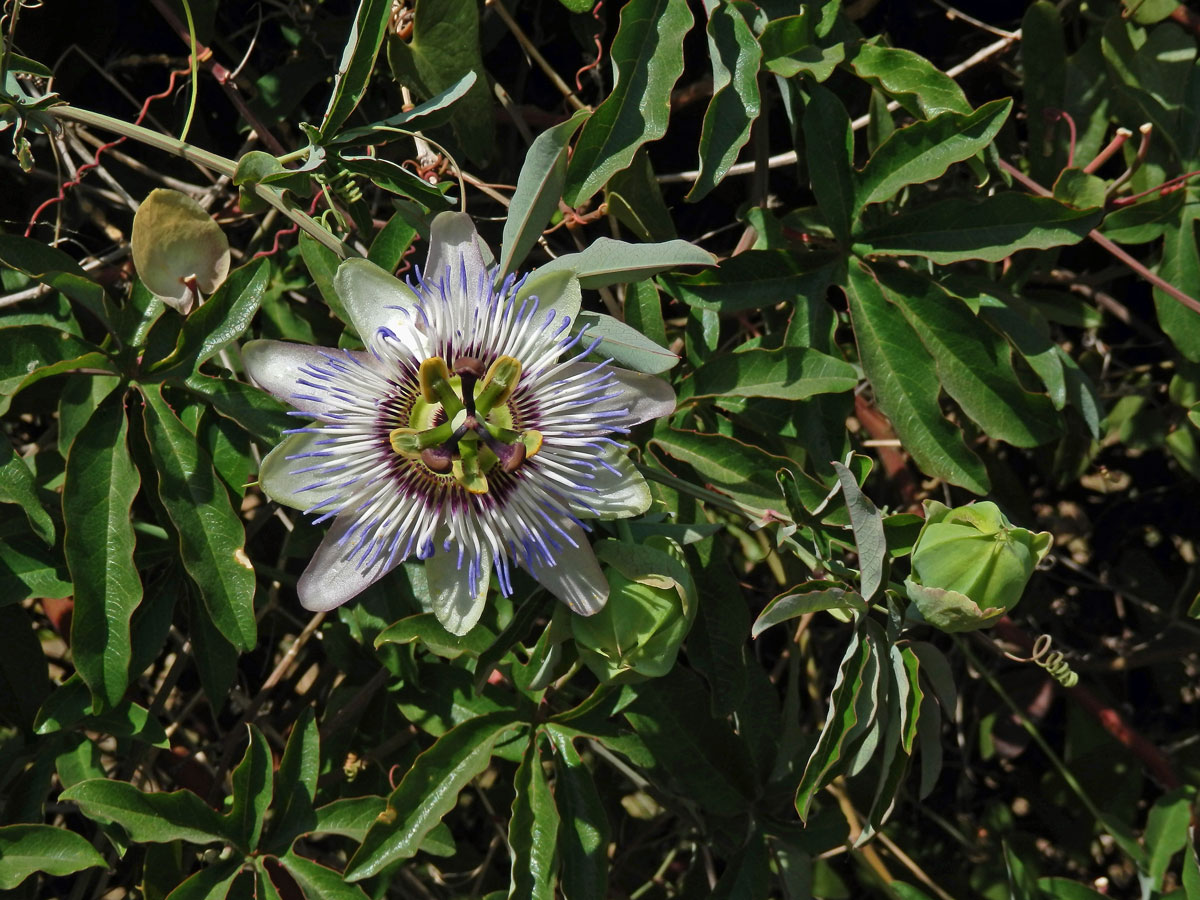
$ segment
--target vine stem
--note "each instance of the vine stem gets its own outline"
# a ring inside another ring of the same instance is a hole
[[[1037,727],[997,680],[990,670],[981,664],[962,637],[952,634],[951,638],[971,664],[980,674],[1042,751],[1068,787],[1079,799],[1090,814],[1112,837],[1116,842],[1134,861],[1139,863],[1143,855],[1139,846],[1132,836],[1098,808],[1073,774],[1046,741]]]
[[[65,104],[50,107],[45,111],[60,120],[86,125],[120,135],[170,154],[181,157],[230,178],[236,174],[237,165],[234,161],[158,132],[99,113]],[[360,255],[324,228],[315,220],[286,201],[279,191],[261,184],[254,184],[253,189],[256,194],[341,258],[356,257]]]

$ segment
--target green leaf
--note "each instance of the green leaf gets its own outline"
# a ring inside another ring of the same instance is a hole
[[[958,84],[946,74],[940,71],[928,60],[913,51],[863,42],[851,51],[848,62],[857,75],[899,101],[911,113],[926,119],[947,111],[969,114],[971,108]]]
[[[295,422],[288,414],[289,408],[265,392],[242,382],[198,374],[194,374],[182,383],[187,390],[203,398],[219,413],[237,423],[260,443],[268,447],[277,446],[284,438],[283,430],[294,427]]]
[[[1012,99],[991,101],[968,115],[948,111],[927,120],[921,120],[893,132],[871,156],[855,180],[855,202],[858,207],[891,199],[908,185],[925,183],[941,177],[952,164],[969,159],[990,144],[1006,120],[1012,108]]]
[[[931,358],[899,309],[890,303],[872,273],[857,261],[850,266],[848,292],[850,311],[864,371],[873,388],[879,408],[888,416],[902,443],[925,472],[980,494],[987,492],[988,477],[982,462],[966,446],[958,429],[945,419],[938,404],[938,383]]]
[[[1200,294],[1200,255],[1196,241],[1196,223],[1200,215],[1188,206],[1179,225],[1168,227],[1164,234],[1162,259],[1157,273],[1168,282],[1194,297]],[[1182,355],[1192,362],[1200,362],[1200,315],[1155,286],[1153,293],[1159,325]]]
[[[828,79],[837,65],[843,61],[846,47],[840,42],[824,48],[813,41],[819,36],[814,31],[810,7],[801,9],[796,15],[786,16],[769,21],[758,38],[763,52],[763,67],[773,73],[784,78],[791,78],[803,72],[816,84]],[[816,30],[820,30],[820,23],[816,23]]]
[[[331,311],[343,322],[350,322],[348,314],[342,301],[334,289],[333,280],[341,260],[333,251],[306,233],[301,231],[298,243],[301,256],[322,298]]]
[[[316,821],[308,833],[313,834],[333,834],[348,837],[358,842],[362,841],[369,829],[386,809],[386,799],[380,796],[371,795],[367,796],[341,798],[315,809]]]
[[[679,357],[633,328],[608,315],[600,313],[580,313],[573,322],[572,334],[587,326],[584,338],[585,346],[596,339],[601,340],[594,352],[604,357],[610,357],[622,366],[648,374],[659,374],[672,368],[678,363]]]
[[[478,79],[475,71],[467,71],[460,79],[428,100],[412,108],[366,126],[349,129],[340,132],[331,140],[327,142],[327,146],[342,146],[352,144],[364,144],[379,145],[400,136],[410,136],[417,127],[424,129],[435,128],[452,120],[458,111],[453,104],[468,93]]]
[[[564,199],[570,206],[578,207],[592,197],[614,174],[630,165],[638,147],[662,137],[666,130],[672,89],[683,70],[683,45],[685,36],[693,24],[693,17],[686,4],[667,0],[632,0],[621,8],[619,29],[610,50],[614,73],[612,92],[595,110],[581,132],[568,168]]]
[[[219,290],[187,317],[180,332],[175,351],[166,359],[150,367],[150,371],[162,376],[173,374],[187,375],[232,343],[247,330],[260,305],[270,274],[270,261],[264,257],[238,268],[232,272]]]
[[[1107,896],[1078,882],[1059,877],[1045,877],[1037,879],[1037,885],[1040,891],[1054,900],[1103,900]],[[1191,895],[1187,895],[1188,900],[1191,900]]]
[[[871,654],[871,644],[861,625],[852,636],[845,654],[839,666],[837,677],[829,700],[827,717],[816,746],[808,759],[795,796],[795,807],[802,821],[807,821],[809,807],[816,790],[824,784],[826,776],[840,760],[846,738],[859,722],[858,699],[864,684],[864,672]]]
[[[808,348],[786,347],[776,350],[754,349],[721,355],[697,369],[692,378],[681,385],[681,399],[711,397],[766,397],[790,400],[800,400],[818,394],[852,391],[858,382],[858,373],[850,363]]]
[[[798,259],[790,252],[770,250],[749,250],[721,262],[719,267],[693,275],[664,275],[658,280],[670,294],[693,308],[730,314],[772,306],[787,300],[796,300],[801,303],[809,296],[823,296],[832,276],[832,257],[822,254],[809,254]]]
[[[643,146],[635,153],[633,161],[627,168],[613,175],[605,186],[604,201],[608,206],[610,214],[642,241],[648,242],[675,239],[677,233],[671,212],[664,201],[661,189],[648,154],[647,147]]]
[[[132,841],[140,843],[164,843],[177,840],[198,844],[224,842],[230,839],[221,817],[195,794],[186,790],[171,792],[142,792],[128,783],[103,779],[94,779],[81,782],[62,792],[59,799],[76,803],[85,815],[102,822],[115,822],[123,827]]]
[[[368,900],[368,895],[357,885],[348,884],[339,872],[293,852],[289,852],[279,860],[281,864],[294,879],[307,898],[320,898],[320,900]]]
[[[71,645],[76,669],[91,690],[98,709],[119,704],[128,683],[131,652],[129,620],[142,598],[142,587],[133,557],[135,542],[131,510],[141,482],[129,458],[124,392],[114,392],[104,400],[74,440],[66,465],[63,499],[65,528],[64,553],[75,587]]]
[[[810,613],[835,609],[865,613],[869,607],[859,593],[833,581],[819,580],[806,582],[788,590],[772,599],[762,611],[752,626],[751,636],[756,638],[769,627]]]
[[[1053,193],[1055,199],[1070,206],[1081,209],[1104,207],[1107,184],[1104,180],[1079,168],[1067,168],[1062,170],[1054,184]]]
[[[51,876],[64,876],[87,868],[107,866],[104,857],[82,836],[62,827],[38,824],[14,824],[0,827],[0,890],[16,889],[31,873],[42,872]]]
[[[500,278],[514,271],[530,251],[558,208],[566,178],[567,148],[571,139],[591,113],[581,109],[565,121],[548,129],[535,139],[527,152],[510,203],[503,231],[499,273]]]
[[[1043,184],[1050,183],[1063,167],[1066,157],[1065,141],[1051,139],[1058,131],[1052,115],[1066,106],[1068,61],[1062,16],[1056,6],[1047,0],[1039,0],[1028,6],[1022,19],[1020,62],[1023,76],[1022,83],[1026,112],[1025,123],[1028,130],[1028,157],[1033,178]]]
[[[792,465],[790,460],[772,455],[757,447],[720,434],[711,434],[670,428],[661,423],[655,430],[652,442],[669,455],[692,466],[704,482],[744,503],[766,509],[777,508],[782,500],[780,489],[774,478],[774,473],[782,467]]]
[[[849,513],[852,530],[859,559],[861,595],[868,601],[872,601],[886,582],[885,575],[888,557],[882,517],[872,501],[861,492],[854,474],[842,464],[835,461],[832,465],[837,474]]]
[[[46,660],[39,637],[28,612],[15,605],[0,606],[0,719],[24,731],[32,728],[40,706],[51,690]]]
[[[898,881],[889,882],[889,889],[893,891],[899,898],[899,900],[932,900],[928,895],[914,886]]]
[[[745,844],[738,848],[729,859],[725,868],[710,895],[711,900],[741,900],[768,896],[769,858],[767,846],[761,828],[755,827],[751,832]]]
[[[857,212],[853,167],[854,141],[849,117],[841,101],[834,93],[819,85],[814,85],[804,109],[802,124],[806,158],[811,187],[826,222],[839,242],[844,243],[849,239],[851,223]]]
[[[1060,419],[1048,397],[1025,391],[1012,367],[1011,350],[1002,337],[977,318],[964,303],[925,276],[881,264],[875,270],[879,285],[888,301],[900,308],[934,360],[941,385],[987,435],[1020,447],[1034,447],[1048,442],[1062,433]]]
[[[243,526],[214,470],[211,459],[163,398],[157,385],[144,385],[141,392],[145,400],[145,432],[158,472],[158,495],[179,535],[179,550],[183,564],[198,589],[199,595],[214,625],[229,642],[245,652],[256,645],[256,625],[254,615],[255,574],[244,549],[245,535]]]
[[[1195,795],[1194,788],[1175,788],[1157,799],[1148,814],[1143,840],[1149,855],[1148,872],[1155,889],[1161,889],[1164,877],[1174,856],[1187,845],[1191,820],[1191,805]]]
[[[232,857],[201,869],[181,883],[169,894],[166,900],[225,900],[230,894],[234,882],[241,875],[244,858]]]
[[[272,803],[274,817],[270,832],[271,848],[278,852],[284,851],[300,833],[311,831],[316,821],[313,805],[320,768],[319,734],[313,710],[307,707],[294,724],[279,765],[275,783],[276,787]]]
[[[511,861],[510,898],[528,898],[532,900],[554,900],[556,883],[556,845],[560,823],[560,817],[543,768],[540,749],[541,735],[536,733],[530,739],[514,779],[514,795],[508,833]]]
[[[758,74],[762,51],[745,19],[733,6],[722,4],[710,9],[706,31],[713,74],[713,94],[704,116],[699,144],[699,176],[684,199],[694,202],[707,195],[725,176],[749,138],[752,125],[759,115],[761,107]]]
[[[352,113],[365,91],[392,13],[391,0],[361,0],[352,28],[350,37],[343,50],[330,101],[323,118],[320,131],[322,140],[334,134]]]
[[[515,714],[506,710],[473,718],[450,730],[416,759],[397,788],[389,795],[387,808],[368,832],[361,845],[347,865],[345,877],[349,881],[358,881],[376,874],[392,862],[409,858],[417,852],[425,835],[455,806],[460,791],[489,764],[496,740],[520,721]]]
[[[446,209],[454,201],[443,192],[449,183],[437,185],[431,184],[413,171],[392,161],[368,155],[351,155],[344,152],[338,155],[337,160],[346,170],[369,179],[375,185],[394,194],[414,199],[433,209]]]
[[[58,411],[59,428],[58,445],[60,454],[66,458],[76,435],[105,397],[116,389],[121,379],[116,376],[95,376],[66,379],[59,394]]]
[[[725,720],[711,717],[708,693],[699,677],[681,666],[677,666],[666,675],[639,687],[637,698],[624,712],[624,716],[651,752],[659,772],[679,784],[684,795],[715,815],[731,816],[743,813],[752,803],[757,791],[753,762],[746,747]]]
[[[29,466],[15,451],[10,441],[6,438],[0,441],[0,503],[20,505],[34,533],[47,545],[52,546],[55,538],[55,529],[53,521],[42,504],[32,470]]]
[[[229,811],[223,816],[225,831],[239,847],[249,854],[257,849],[267,808],[270,804],[273,790],[273,762],[271,750],[264,736],[253,724],[248,724],[249,742],[242,759],[232,773],[232,802]]]
[[[393,35],[388,40],[388,62],[397,81],[416,90],[421,96],[432,99],[455,86],[472,71],[478,77],[463,97],[455,103],[450,121],[456,136],[470,158],[477,162],[487,161],[495,150],[493,101],[481,56],[479,29],[480,12],[475,0],[439,0],[417,3],[414,12],[412,38],[407,42]]]
[[[618,283],[636,282],[670,270],[685,266],[713,266],[717,261],[712,254],[686,241],[678,240],[647,244],[634,244],[602,237],[578,253],[565,254],[538,268],[534,274],[541,276],[550,272],[569,271],[575,274],[584,289],[594,289]]]
[[[554,797],[561,823],[558,835],[558,850],[562,860],[560,882],[563,895],[571,900],[604,900],[608,895],[608,864],[607,851],[610,839],[610,828],[603,804],[591,774],[575,749],[571,735],[550,725],[546,731],[554,746],[556,771]]]
[[[433,613],[420,613],[397,621],[376,636],[374,643],[377,648],[387,643],[404,644],[419,642],[437,655],[447,659],[454,659],[466,653],[476,657],[489,648],[496,640],[496,636],[486,626],[477,625],[463,635],[454,635],[447,631]]]
[[[0,329],[0,343],[6,350],[0,357],[0,414],[7,412],[15,395],[23,388],[37,380],[38,373],[51,370],[55,364],[83,359],[80,365],[92,365],[97,349],[94,345],[54,328],[43,325],[24,325]],[[107,357],[100,358],[107,362]]]
[[[98,714],[93,713],[87,686],[78,676],[72,676],[48,696],[38,711],[34,726],[36,733],[43,735],[58,731],[81,727],[116,737],[132,737],[158,747],[170,746],[162,724],[144,707],[127,699],[115,707]]]
[[[4,265],[23,273],[38,282],[61,292],[73,301],[86,309],[111,332],[109,302],[103,288],[89,278],[85,270],[67,254],[38,240],[12,235],[0,235],[0,265]]]
[[[15,535],[0,539],[0,606],[19,603],[34,597],[56,599],[68,597],[74,593],[74,587],[69,578],[61,551],[47,547],[40,541],[31,536]]]
[[[857,255],[922,256],[940,264],[972,259],[997,262],[1020,250],[1049,248],[1079,243],[1103,218],[1103,210],[1075,210],[1051,199],[1015,192],[994,195],[978,202],[955,198],[937,202],[919,210],[902,213],[888,219],[881,226],[856,235],[854,251]]]

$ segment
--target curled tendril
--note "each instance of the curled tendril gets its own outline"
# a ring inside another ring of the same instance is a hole
[[[354,175],[345,170],[339,170],[329,184],[336,196],[348,205],[352,205],[362,200],[363,194],[360,186]]]
[[[1041,667],[1052,677],[1063,686],[1068,688],[1073,687],[1078,683],[1079,677],[1066,661],[1064,655],[1061,651],[1052,650],[1052,637],[1048,634],[1042,634],[1035,641],[1028,661],[1032,661]]]

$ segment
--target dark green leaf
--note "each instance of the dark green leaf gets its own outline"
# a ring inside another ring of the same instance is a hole
[[[871,654],[871,646],[861,625],[851,637],[847,650],[839,666],[838,673],[829,701],[827,717],[816,746],[809,758],[796,793],[795,806],[802,820],[807,820],[809,807],[816,790],[824,784],[826,775],[839,763],[846,738],[859,722],[858,700],[864,684],[864,671]]]
[[[636,282],[670,270],[685,266],[713,266],[716,261],[712,254],[686,241],[674,240],[650,244],[634,244],[602,237],[597,239],[580,252],[561,256],[535,270],[538,276],[557,271],[569,271],[575,274],[584,289],[594,289],[614,284]]]
[[[987,435],[1020,447],[1032,447],[1046,443],[1061,433],[1060,419],[1048,397],[1025,392],[1012,367],[1010,347],[998,334],[981,321],[957,298],[926,277],[881,264],[875,271],[886,300],[903,311],[913,329],[933,358],[941,385]]]
[[[368,895],[356,885],[349,884],[343,880],[341,873],[295,853],[290,852],[280,859],[280,863],[295,880],[307,898],[325,900],[368,900]]]
[[[751,636],[756,638],[769,627],[809,613],[833,609],[866,612],[868,607],[860,594],[833,581],[810,581],[790,589],[771,600],[759,615],[752,627]]]
[[[862,364],[880,408],[889,418],[904,446],[926,472],[981,494],[987,491],[988,478],[982,462],[966,446],[958,429],[945,419],[937,403],[938,385],[932,359],[899,309],[889,302],[872,272],[856,261],[850,266],[848,297]]]
[[[640,687],[637,698],[624,712],[625,717],[653,755],[657,768],[681,786],[686,796],[716,815],[736,815],[747,809],[757,793],[753,763],[746,748],[726,722],[711,717],[709,697],[700,679],[684,667],[676,666],[671,672]]]
[[[74,336],[44,325],[26,325],[0,329],[0,344],[6,348],[0,359],[0,415],[7,411],[16,393],[36,380],[39,372],[50,370],[57,364],[83,359],[78,365],[97,365],[107,361],[107,357],[97,354],[95,346]]]
[[[141,481],[129,458],[123,391],[109,394],[76,437],[67,461],[63,497],[65,529],[64,552],[75,587],[71,642],[76,669],[89,687],[98,707],[118,705],[128,683],[131,651],[129,621],[142,598],[142,587],[133,557],[135,541],[130,512]]]
[[[460,84],[467,74],[473,72],[477,77],[464,96],[455,103],[450,121],[456,136],[470,158],[477,162],[487,161],[494,152],[494,104],[480,53],[479,21],[480,13],[475,0],[439,0],[435,3],[423,2],[415,5],[412,38],[407,42],[394,35],[388,38],[388,62],[398,82],[413,88],[422,96],[430,100]]]
[[[225,900],[229,897],[234,882],[242,872],[242,867],[244,860],[235,856],[201,869],[179,885],[168,896],[165,900]]]
[[[769,856],[763,832],[756,827],[750,834],[746,842],[730,858],[710,896],[712,900],[746,900],[768,896]]]
[[[954,80],[939,70],[928,60],[912,51],[863,42],[851,51],[848,62],[858,76],[875,85],[885,93],[897,99],[909,112],[924,118],[931,118],[945,111],[952,111],[964,114],[971,113],[971,108],[962,90]]]
[[[6,438],[0,441],[0,503],[17,505],[21,507],[34,533],[47,545],[54,545],[55,529],[53,521],[42,504],[32,470],[29,466],[15,451],[10,441]]]
[[[665,275],[660,278],[661,285],[674,297],[696,309],[706,309],[728,314],[772,306],[788,300],[802,301],[811,296],[823,298],[832,275],[832,259],[826,255],[811,254],[798,260],[790,253],[771,250],[750,250],[723,261],[718,268],[707,270],[695,275]]]
[[[233,645],[247,652],[256,645],[256,630],[253,605],[255,589],[255,574],[244,549],[245,539],[244,528],[212,466],[212,460],[167,404],[156,386],[143,386],[146,436],[158,470],[158,494],[179,536],[179,548],[183,564],[194,582],[212,622]]]
[[[1200,216],[1192,207],[1187,207],[1179,225],[1167,228],[1164,235],[1162,260],[1158,274],[1168,282],[1194,297],[1200,296],[1200,255],[1196,241],[1196,223]],[[1153,293],[1159,324],[1181,354],[1191,362],[1200,362],[1200,315],[1155,286]]]
[[[778,507],[782,499],[780,489],[774,478],[774,473],[780,468],[791,464],[790,460],[772,455],[759,448],[719,434],[710,434],[671,428],[661,425],[655,431],[653,442],[665,453],[692,466],[704,482],[742,502],[765,509]]]
[[[415,128],[435,128],[453,119],[457,110],[453,105],[456,101],[465,96],[478,80],[475,71],[468,71],[457,81],[425,102],[370,125],[342,131],[328,143],[332,146],[355,144],[366,144],[379,145],[397,137],[411,135]]]
[[[73,301],[88,310],[95,318],[111,331],[109,302],[102,287],[88,277],[86,271],[67,254],[38,240],[12,235],[0,235],[0,265],[6,265],[27,275],[37,281],[63,293]]]
[[[854,157],[854,143],[850,120],[843,104],[834,93],[816,84],[804,109],[803,128],[806,159],[812,191],[829,227],[839,242],[847,242],[851,224],[857,213],[853,167]]]
[[[1079,168],[1069,168],[1062,170],[1054,184],[1053,192],[1055,199],[1070,206],[1080,209],[1094,208],[1104,206],[1107,183],[1097,176],[1088,173]]]
[[[569,205],[577,207],[592,197],[614,174],[630,165],[637,149],[644,144],[662,137],[666,130],[672,89],[683,70],[683,39],[693,23],[693,17],[686,4],[665,0],[632,0],[621,8],[619,29],[610,50],[614,71],[619,72],[611,93],[596,109],[581,132],[568,168],[564,199]]]
[[[284,852],[298,834],[311,831],[316,821],[313,805],[320,768],[319,734],[313,710],[308,707],[294,724],[283,754],[275,781],[276,787],[272,803],[274,817],[270,831],[272,848],[278,852]]]
[[[1103,218],[1103,210],[1075,210],[1052,199],[1011,192],[994,195],[978,202],[956,199],[940,201],[922,209],[893,216],[879,227],[855,236],[855,252],[860,255],[921,256],[940,264],[975,259],[996,262],[1020,250],[1041,249],[1079,243]]]
[[[259,307],[270,275],[270,261],[263,258],[235,269],[217,292],[188,316],[180,332],[175,352],[160,363],[151,367],[151,371],[165,376],[170,374],[187,375],[228,346],[245,332]]]
[[[1008,116],[1012,106],[1011,99],[991,101],[968,115],[948,111],[927,120],[921,120],[893,132],[872,155],[855,180],[855,202],[858,207],[890,199],[906,185],[926,183],[942,176],[952,164],[968,159],[990,144]]]
[[[303,231],[299,238],[300,253],[316,287],[329,308],[342,322],[350,322],[349,317],[341,300],[333,286],[333,279],[341,260],[333,251]]]
[[[510,202],[504,226],[499,271],[501,277],[515,270],[530,251],[558,208],[566,178],[567,148],[572,137],[590,114],[580,110],[566,120],[538,135],[528,150]]]
[[[556,881],[556,846],[560,824],[560,817],[543,768],[540,748],[541,736],[536,733],[530,739],[514,779],[514,796],[508,834],[511,857],[510,897],[528,898],[532,900],[554,900]]]
[[[61,550],[46,547],[40,540],[21,534],[0,538],[0,607],[10,604],[20,603],[32,597],[58,599],[70,596],[75,592],[69,577]]]
[[[858,373],[849,363],[808,348],[786,347],[778,350],[753,349],[719,356],[697,369],[692,379],[681,387],[681,399],[709,397],[768,397],[798,401],[820,393],[837,393],[853,390],[858,381]]]
[[[386,800],[383,796],[367,796],[342,798],[315,809],[316,821],[308,833],[317,834],[334,834],[348,837],[358,842],[362,841],[370,827],[386,809]]]
[[[575,750],[571,735],[551,726],[546,729],[555,749],[556,774],[554,796],[561,822],[559,831],[558,850],[562,859],[561,890],[569,900],[604,900],[607,896],[609,862],[607,856],[610,833],[609,822],[591,773]]]
[[[320,137],[324,139],[333,135],[352,113],[365,91],[392,13],[391,0],[361,0],[347,43],[344,47],[331,98],[321,124]]]
[[[732,5],[721,4],[710,10],[707,28],[709,56],[713,70],[713,94],[705,113],[699,144],[699,175],[685,199],[695,202],[709,193],[725,176],[749,138],[751,127],[760,113],[760,94],[758,84],[758,72],[762,51],[745,19]]]
[[[51,690],[45,655],[29,614],[23,609],[14,605],[0,607],[0,719],[24,731],[32,728],[39,707]]]
[[[1191,820],[1191,806],[1195,796],[1195,789],[1177,788],[1156,799],[1148,814],[1143,839],[1149,855],[1148,864],[1148,873],[1156,889],[1161,889],[1164,877],[1173,857],[1187,845]]]
[[[456,803],[460,791],[489,764],[496,740],[519,721],[513,713],[502,711],[473,718],[450,730],[416,759],[399,785],[388,798],[388,805],[347,865],[345,876],[348,881],[357,881],[375,874],[394,861],[409,858],[417,852],[424,837]]]
[[[453,635],[444,628],[433,613],[421,613],[400,620],[387,628],[376,637],[374,643],[377,648],[387,643],[404,644],[419,642],[436,654],[448,659],[454,659],[466,653],[476,657],[489,648],[497,638],[486,626],[477,625],[464,635]]]
[[[249,724],[249,742],[243,758],[232,773],[233,794],[231,807],[223,817],[225,830],[239,847],[249,854],[257,849],[267,808],[270,804],[273,790],[273,763],[271,751],[266,739],[254,725]]]
[[[1023,18],[1020,62],[1024,77],[1022,82],[1026,111],[1026,125],[1029,136],[1029,155],[1032,177],[1043,184],[1049,184],[1062,168],[1066,158],[1064,141],[1053,139],[1060,134],[1053,117],[1066,106],[1067,84],[1067,55],[1062,17],[1056,6],[1047,0],[1038,0],[1027,7]]]
[[[179,840],[200,844],[228,841],[229,837],[221,817],[195,794],[186,790],[171,792],[143,792],[127,783],[102,779],[80,782],[60,794],[61,800],[75,802],[88,817],[104,822],[115,822],[123,827],[133,841],[141,843],[162,843]]]
[[[41,872],[51,876],[64,876],[87,868],[107,866],[104,857],[82,836],[64,828],[40,824],[0,825],[0,890],[13,890],[32,873]]]
[[[237,423],[259,442],[270,448],[280,443],[284,437],[283,430],[294,427],[295,423],[288,415],[288,408],[265,392],[242,382],[198,374],[193,374],[183,384],[186,389],[204,398],[219,413]]]
[[[447,197],[440,186],[431,184],[416,173],[405,167],[391,161],[368,155],[350,155],[342,152],[338,157],[339,163],[347,170],[368,179],[377,186],[397,195],[414,199],[434,209],[446,209],[453,203],[452,198]]]

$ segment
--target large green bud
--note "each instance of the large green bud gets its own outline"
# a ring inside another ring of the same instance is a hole
[[[926,621],[945,632],[960,632],[986,627],[1005,614],[1018,602],[1033,571],[1052,546],[1052,535],[1047,532],[1034,532],[1013,526],[994,503],[984,501],[952,509],[936,501],[926,500],[925,505],[926,520],[912,552],[912,573],[905,583],[910,598]]]
[[[589,617],[571,616],[571,626],[580,658],[601,681],[631,682],[665,675],[673,666],[680,646],[691,627],[697,607],[695,586],[686,566],[682,549],[676,542],[662,536],[652,536],[638,545],[609,540],[596,545],[597,556],[605,565],[605,576],[610,586],[609,600],[600,611]]]

